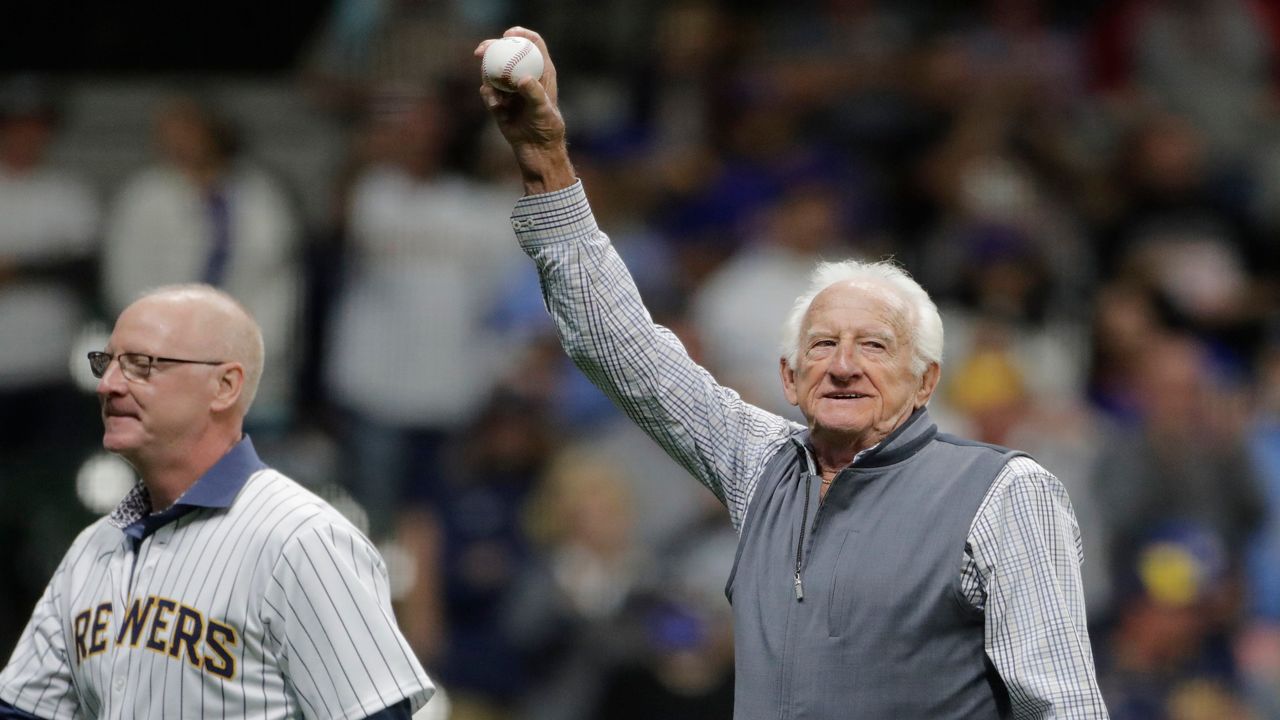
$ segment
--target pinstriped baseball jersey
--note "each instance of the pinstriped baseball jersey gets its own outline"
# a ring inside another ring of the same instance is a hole
[[[7,666],[0,673],[0,699],[35,715],[48,718],[363,718],[407,699],[415,711],[428,700],[434,688],[397,628],[391,609],[385,566],[373,545],[328,504],[293,481],[262,464],[247,436],[186,492],[172,508],[149,516],[146,489],[139,484],[112,514],[83,530],[59,565]]]

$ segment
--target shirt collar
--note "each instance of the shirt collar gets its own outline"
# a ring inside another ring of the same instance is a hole
[[[149,494],[144,484],[139,481],[109,516],[108,522],[138,541],[166,524],[198,508],[227,508],[252,475],[267,467],[259,457],[250,438],[246,435],[185,491],[171,507],[159,513],[153,513]]]

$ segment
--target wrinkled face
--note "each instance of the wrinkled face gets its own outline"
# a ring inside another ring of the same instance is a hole
[[[217,366],[157,362],[146,380],[135,380],[124,377],[118,361],[112,361],[100,380],[97,389],[104,426],[103,447],[109,451],[117,453],[136,466],[154,457],[182,452],[188,439],[199,436],[209,422],[210,407],[218,387]],[[105,350],[109,354],[136,352],[154,356],[201,360],[216,360],[199,339],[202,324],[188,306],[152,299],[143,299],[126,309],[118,319]]]
[[[808,421],[815,446],[850,447],[857,451],[873,446],[904,422],[915,409],[926,404],[938,378],[937,364],[931,364],[922,376],[914,372],[910,322],[906,307],[890,291],[882,287],[846,282],[833,285],[816,296],[802,321],[797,366],[793,369],[783,360],[782,377],[787,400],[799,407]]]

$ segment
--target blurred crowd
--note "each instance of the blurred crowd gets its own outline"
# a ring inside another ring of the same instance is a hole
[[[1028,451],[1066,483],[1083,532],[1088,609],[1100,680],[1114,719],[1280,719],[1280,4],[1266,0],[1130,0],[1101,4],[999,0],[976,2],[605,0],[584,6],[543,0],[339,0],[286,81],[317,121],[340,129],[344,157],[323,185],[323,212],[304,213],[297,180],[275,170],[215,102],[181,82],[153,110],[153,154],[139,170],[91,183],[71,156],[52,161],[70,112],[63,79],[27,74],[0,79],[0,650],[6,658],[58,557],[93,512],[76,496],[97,453],[97,418],[82,352],[100,347],[104,325],[142,289],[169,282],[208,281],[240,297],[264,327],[268,369],[248,427],[265,460],[329,496],[341,496],[388,555],[403,630],[462,720],[728,719],[732,701],[732,639],[723,587],[736,547],[724,510],[609,404],[564,358],[544,311],[536,274],[515,245],[507,216],[521,186],[479,100],[474,44],[517,22],[545,34],[558,69],[573,158],[600,221],[630,266],[651,310],[715,376],[757,404],[799,419],[781,396],[777,365],[782,320],[816,259],[896,257],[937,299],[947,328],[942,383],[931,408],[945,430]]]

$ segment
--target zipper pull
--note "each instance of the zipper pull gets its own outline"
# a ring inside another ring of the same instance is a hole
[[[800,573],[797,571],[795,575],[795,580],[794,584],[795,588],[795,593],[797,601],[803,601],[804,596],[802,580],[801,581]]]

